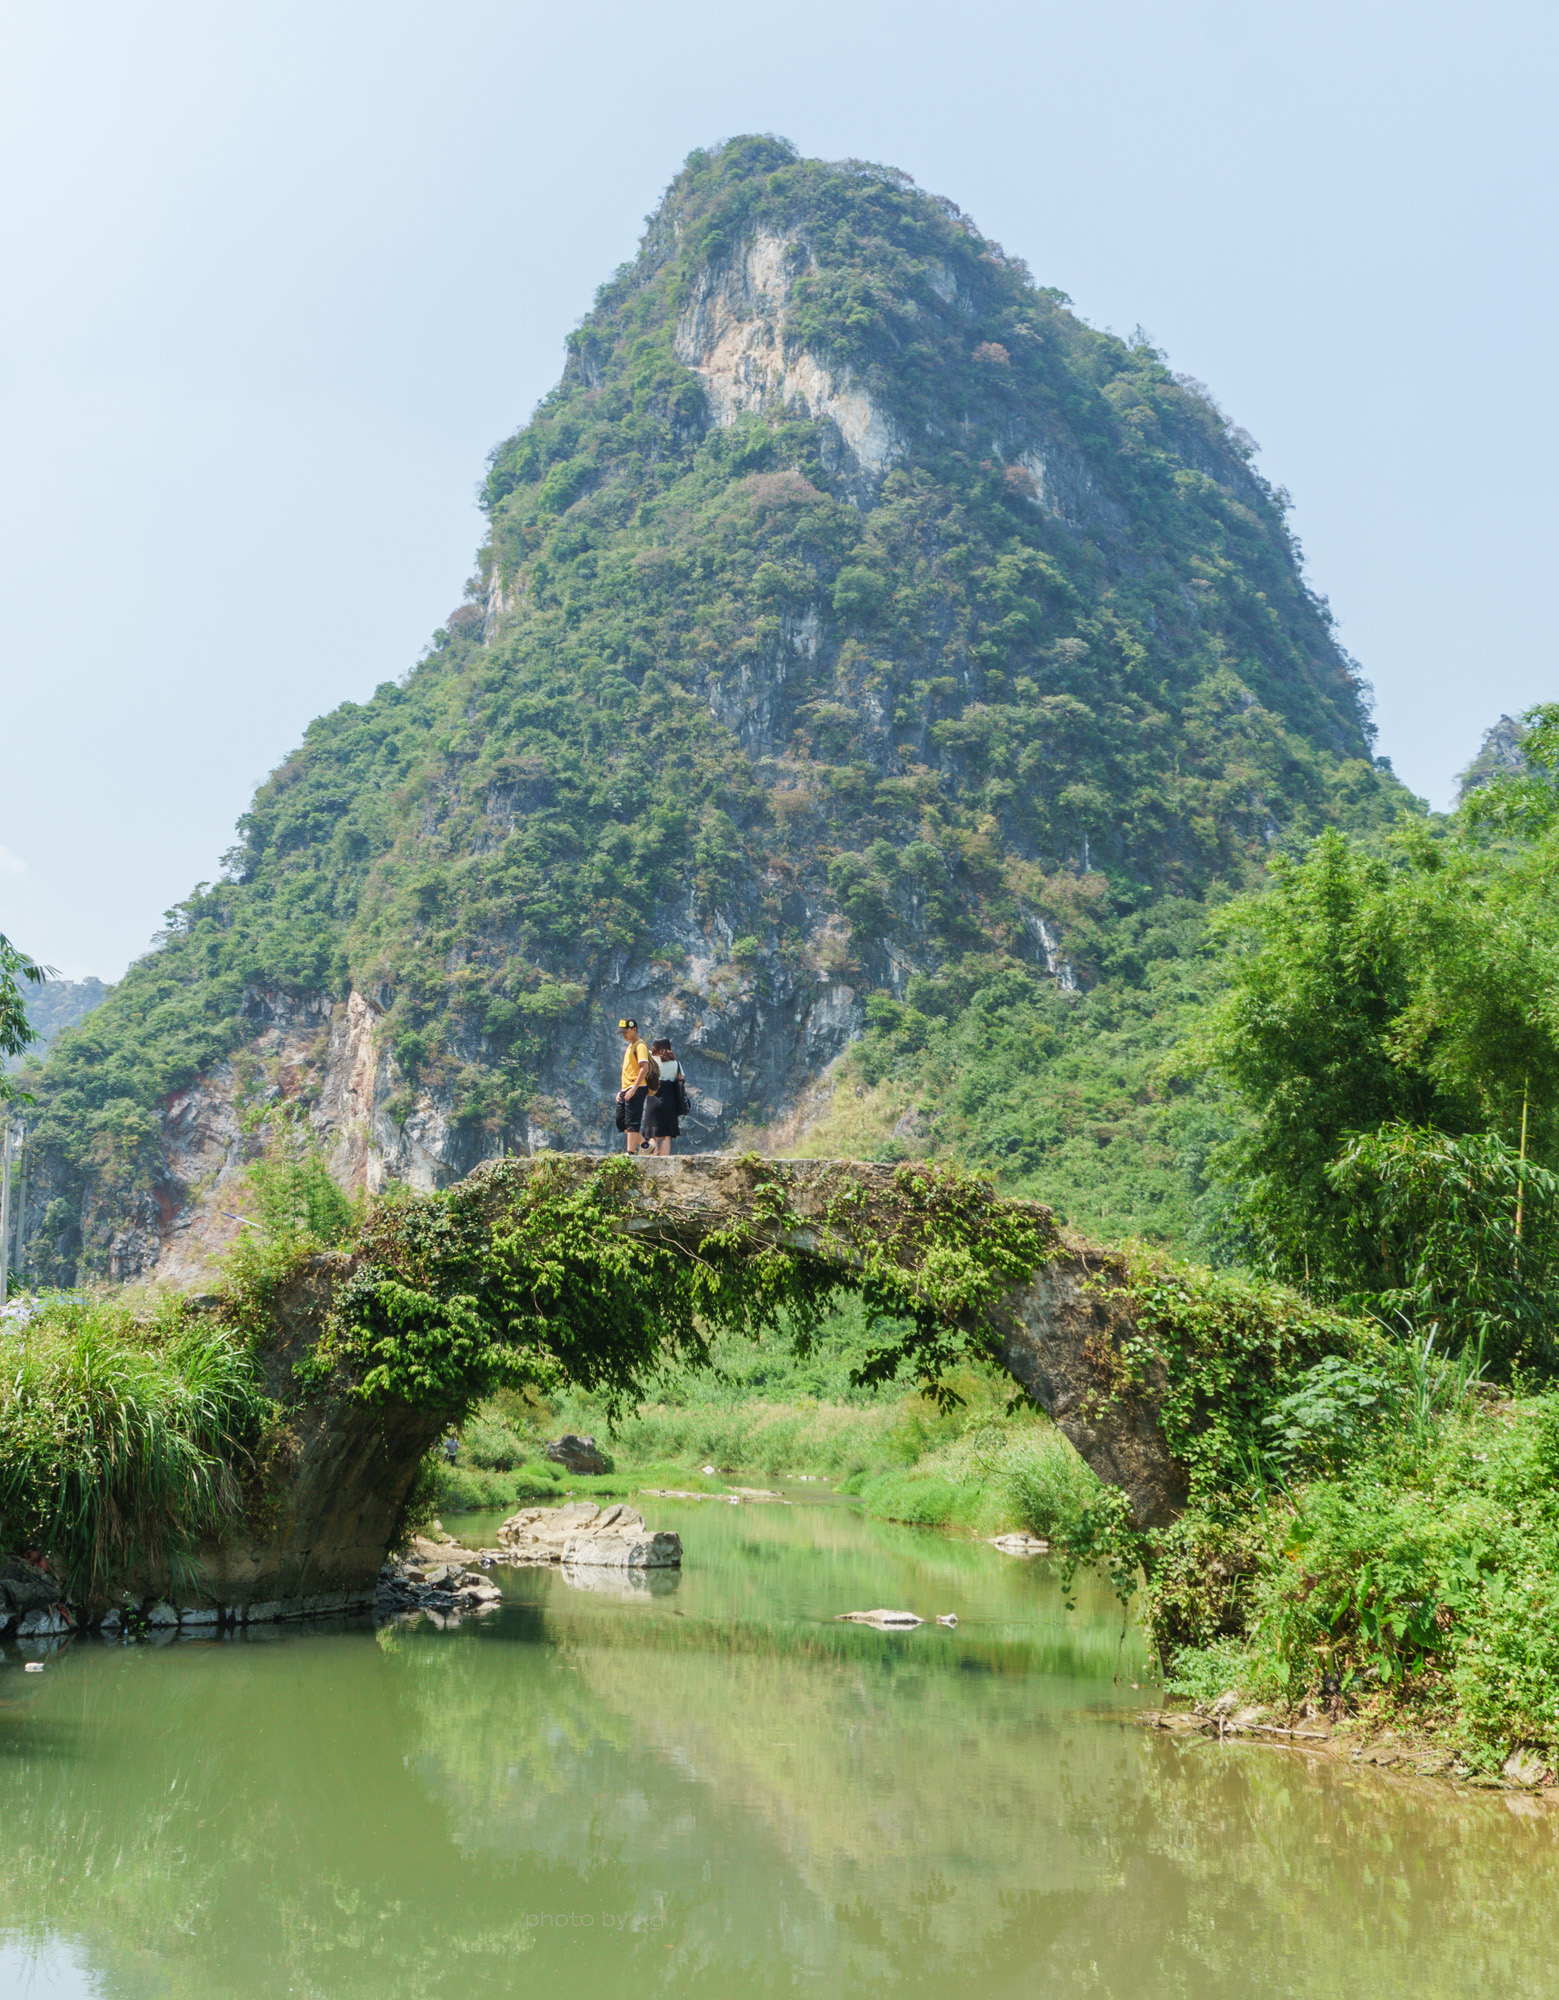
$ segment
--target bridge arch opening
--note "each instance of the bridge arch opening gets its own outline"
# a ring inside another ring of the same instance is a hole
[[[1048,1414],[1100,1478],[1124,1491],[1133,1524],[1146,1529],[1171,1521],[1185,1503],[1186,1481],[1159,1426],[1154,1392],[1125,1366],[1123,1345],[1134,1329],[1122,1273],[1106,1255],[1065,1241],[1047,1208],[999,1198],[987,1183],[956,1169],[716,1155],[660,1159],[558,1155],[489,1163],[446,1192],[381,1199],[351,1252],[308,1257],[272,1286],[260,1349],[273,1395],[291,1406],[291,1452],[262,1533],[248,1532],[206,1552],[207,1592],[222,1602],[336,1603],[370,1591],[418,1467],[442,1431],[497,1386],[570,1382],[626,1406],[668,1354],[703,1359],[714,1330],[803,1339],[839,1291],[859,1292],[881,1336],[865,1377],[885,1380],[907,1371],[935,1396],[953,1367],[975,1353],[996,1362]]]

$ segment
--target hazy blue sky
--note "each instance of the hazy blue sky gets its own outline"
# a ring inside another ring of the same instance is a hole
[[[248,796],[315,714],[404,672],[460,596],[482,528],[473,497],[485,456],[557,378],[563,342],[689,150],[741,131],[776,130],[811,154],[890,161],[954,200],[1096,325],[1145,329],[1261,442],[1263,471],[1292,490],[1309,571],[1378,692],[1379,749],[1437,806],[1496,716],[1557,693],[1551,632],[1557,403],[1544,371],[1554,289],[1554,9],[1371,0],[1259,7],[1240,0],[789,4],[384,4],[3,3],[0,7],[0,928],[68,972],[117,976],[196,880],[214,876]]]

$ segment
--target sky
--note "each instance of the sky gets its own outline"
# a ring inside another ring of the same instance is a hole
[[[214,879],[251,793],[321,712],[405,674],[461,595],[483,527],[474,499],[488,450],[521,423],[560,373],[564,342],[689,151],[743,131],[777,131],[811,155],[886,161],[954,201],[1096,326],[1146,333],[1260,442],[1263,473],[1290,490],[1309,575],[1377,693],[1378,750],[1437,808],[1496,717],[1558,694],[1550,613],[1559,401],[1542,387],[1555,292],[1553,87],[1559,15],[1537,5],[1209,0],[794,1],[786,5],[544,6],[501,1],[0,3],[0,930],[68,976],[118,977],[197,881]]]

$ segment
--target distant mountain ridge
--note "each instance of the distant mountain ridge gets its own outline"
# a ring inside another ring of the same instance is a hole
[[[44,1055],[53,1039],[62,1029],[76,1025],[104,1001],[111,989],[94,976],[81,980],[51,979],[25,989],[26,1012],[29,1023],[39,1038],[30,1052],[35,1057]],[[13,1073],[19,1066],[21,1058],[5,1058],[4,1067]]]
[[[694,1083],[697,1145],[778,1116],[862,1030],[871,994],[893,999],[967,961],[1011,966],[1056,992],[1144,976],[1162,913],[1258,877],[1265,854],[1329,824],[1381,825],[1417,804],[1372,757],[1364,693],[1241,432],[1152,349],[1090,330],[955,208],[890,168],[804,160],[781,141],[750,137],[689,158],[627,264],[571,336],[562,382],[489,461],[489,529],[467,597],[408,678],[324,716],[254,797],[224,881],[195,892],[102,1008],[54,1049],[42,1087],[48,1166],[35,1177],[60,1269],[188,1274],[222,1241],[228,1184],[266,1120],[314,1136],[345,1181],[440,1183],[496,1151],[608,1144],[620,1012],[670,1031]]]

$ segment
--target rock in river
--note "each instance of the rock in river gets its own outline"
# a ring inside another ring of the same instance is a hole
[[[676,1533],[649,1531],[637,1511],[619,1502],[603,1509],[589,1502],[575,1502],[555,1509],[527,1508],[510,1517],[498,1530],[498,1541],[511,1561],[619,1568],[679,1567],[683,1551]]]
[[[0,1557],[0,1625],[6,1623],[6,1613],[19,1615],[54,1606],[62,1596],[62,1586],[47,1570],[18,1556]]]

